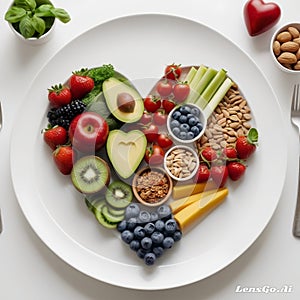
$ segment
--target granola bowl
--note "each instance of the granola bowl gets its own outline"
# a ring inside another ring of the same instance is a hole
[[[167,201],[171,195],[173,186],[172,180],[163,168],[157,167],[148,166],[139,170],[135,175],[132,184],[132,188],[135,198],[142,204],[149,207],[155,207],[161,205]]]

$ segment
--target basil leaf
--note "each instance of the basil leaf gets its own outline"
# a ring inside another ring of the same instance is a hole
[[[51,13],[51,9],[55,8],[52,5],[48,4],[46,4],[39,6],[35,11],[35,15],[39,17],[52,17],[54,16],[52,12]]]
[[[20,21],[19,26],[20,32],[23,37],[27,39],[33,36],[35,32],[35,27],[34,29],[32,18],[31,18],[27,15]]]
[[[61,22],[66,23],[70,21],[71,19],[69,15],[64,9],[60,8],[52,8],[51,11],[55,17],[59,19]]]
[[[34,10],[36,8],[36,4],[35,0],[15,0],[14,3],[15,6],[23,8],[26,10]]]
[[[6,12],[5,16],[5,20],[9,22],[10,23],[15,23],[20,22],[22,18],[26,15],[26,10],[22,8],[13,6]]]
[[[35,14],[32,18],[32,24],[34,28],[39,34],[40,35],[41,35],[45,32],[45,28],[46,28],[45,22],[42,18],[38,17]]]

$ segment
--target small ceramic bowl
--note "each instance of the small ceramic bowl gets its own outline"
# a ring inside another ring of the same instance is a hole
[[[136,173],[133,179],[132,186],[133,192],[136,199],[142,204],[149,207],[153,207],[160,206],[168,200],[171,195],[173,187],[173,183],[170,177],[163,168],[157,167],[152,167],[148,166],[148,167],[143,168]],[[155,194],[163,196],[155,196]]]
[[[188,103],[190,104],[184,104],[177,106],[168,114],[167,123],[167,127],[168,131],[172,138],[178,142],[185,144],[192,143],[199,139],[204,133],[206,126],[207,121],[202,111],[197,105]],[[197,124],[194,123],[197,121]]]
[[[276,66],[281,70],[287,73],[294,74],[299,74],[300,68],[300,23],[290,23],[285,25],[280,28],[274,33],[270,43],[270,50],[272,58]]]
[[[164,167],[166,171],[170,177],[177,181],[186,181],[192,179],[195,175],[199,167],[199,159],[198,155],[195,150],[191,147],[186,145],[176,145],[169,149],[166,153],[164,159]]]

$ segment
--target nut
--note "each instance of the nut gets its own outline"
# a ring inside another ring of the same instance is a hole
[[[298,51],[299,47],[299,44],[295,42],[291,41],[288,42],[282,43],[280,47],[281,51],[286,52],[294,52]]]
[[[298,38],[300,35],[298,29],[292,26],[291,26],[289,27],[288,28],[288,32],[291,34],[293,38]]]
[[[279,56],[281,51],[281,47],[280,42],[276,40],[275,42],[274,40],[273,47],[273,51],[276,56]]]
[[[283,64],[293,64],[297,62],[297,58],[295,54],[288,52],[283,52],[283,54],[282,52],[278,58],[277,58],[280,63]]]
[[[281,43],[287,42],[292,40],[292,36],[290,32],[286,31],[284,31],[278,34],[276,39]]]

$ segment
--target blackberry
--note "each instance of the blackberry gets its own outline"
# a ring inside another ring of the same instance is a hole
[[[80,100],[75,99],[71,103],[58,108],[53,108],[49,110],[47,115],[48,121],[52,126],[58,125],[63,127],[66,129],[68,129],[72,120],[78,115],[85,111],[86,105]]]

